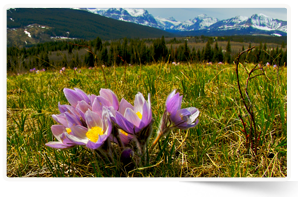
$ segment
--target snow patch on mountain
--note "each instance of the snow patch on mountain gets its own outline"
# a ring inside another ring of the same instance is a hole
[[[125,10],[132,16],[134,17],[143,16],[145,12],[145,10],[143,9],[132,9],[126,8]]]
[[[185,21],[178,21],[172,17],[167,18],[159,17],[153,17],[146,9],[128,8],[81,8],[84,10],[107,17],[123,21],[130,22],[138,24],[158,28],[164,30],[189,31],[205,30],[216,31],[235,30],[246,29],[251,27],[254,29],[269,31],[279,31],[287,33],[287,22],[282,20],[274,19],[269,17],[264,14],[255,14],[250,17],[242,16],[237,16],[227,19],[223,20],[219,20],[216,18],[210,17],[205,14],[201,14],[197,15],[194,19],[190,19]]]

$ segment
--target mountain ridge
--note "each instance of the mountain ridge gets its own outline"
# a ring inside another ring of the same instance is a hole
[[[84,8],[84,10],[107,17],[111,17],[115,19],[139,24],[161,29],[167,31],[171,32],[176,31],[197,31],[202,30],[206,31],[208,30],[214,32],[218,31],[233,30],[240,30],[244,31],[245,28],[252,30],[251,28],[256,29],[257,32],[262,31],[273,34],[281,33],[283,35],[287,35],[287,21],[283,21],[278,19],[271,18],[262,13],[258,14],[254,14],[250,17],[240,16],[236,16],[228,19],[220,20],[216,18],[208,16],[205,14],[200,14],[193,18],[186,21],[178,21],[172,17],[165,18],[152,16],[146,9],[118,8],[107,8],[103,9],[99,8],[87,9],[89,8]],[[132,10],[140,14],[132,16],[129,13],[125,15],[125,10],[128,9],[132,12]],[[114,10],[122,10],[122,15],[117,14]],[[145,20],[150,17],[150,20]]]

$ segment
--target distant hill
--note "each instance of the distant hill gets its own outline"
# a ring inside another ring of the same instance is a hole
[[[79,10],[64,8],[15,8],[7,10],[7,29],[8,45],[15,45],[31,43],[31,44],[45,42],[55,38],[71,38],[91,40],[99,37],[104,40],[117,39],[126,37],[129,38],[154,38],[163,36],[173,36],[171,33],[158,29],[150,27],[117,20],[90,13],[83,10]],[[34,26],[34,31],[30,31]]]

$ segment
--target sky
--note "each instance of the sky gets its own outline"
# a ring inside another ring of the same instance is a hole
[[[147,10],[148,10],[148,12],[154,16],[159,16],[164,18],[173,17],[177,20],[180,21],[186,21],[186,20],[195,18],[197,15],[201,14],[205,14],[208,16],[217,18],[220,20],[222,20],[230,18],[237,16],[245,16],[249,17],[254,14],[259,14],[261,13],[273,18],[282,20],[287,21],[287,9],[285,8],[146,8],[142,7]]]

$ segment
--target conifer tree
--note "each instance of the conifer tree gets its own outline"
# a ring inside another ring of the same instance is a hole
[[[206,47],[204,53],[204,60],[206,60],[208,62],[212,61],[213,55],[212,48],[211,50],[211,45],[209,41],[209,39],[206,44]]]
[[[94,47],[95,51],[96,53],[96,51],[100,51],[102,48],[102,42],[100,38],[98,36],[95,41]]]

